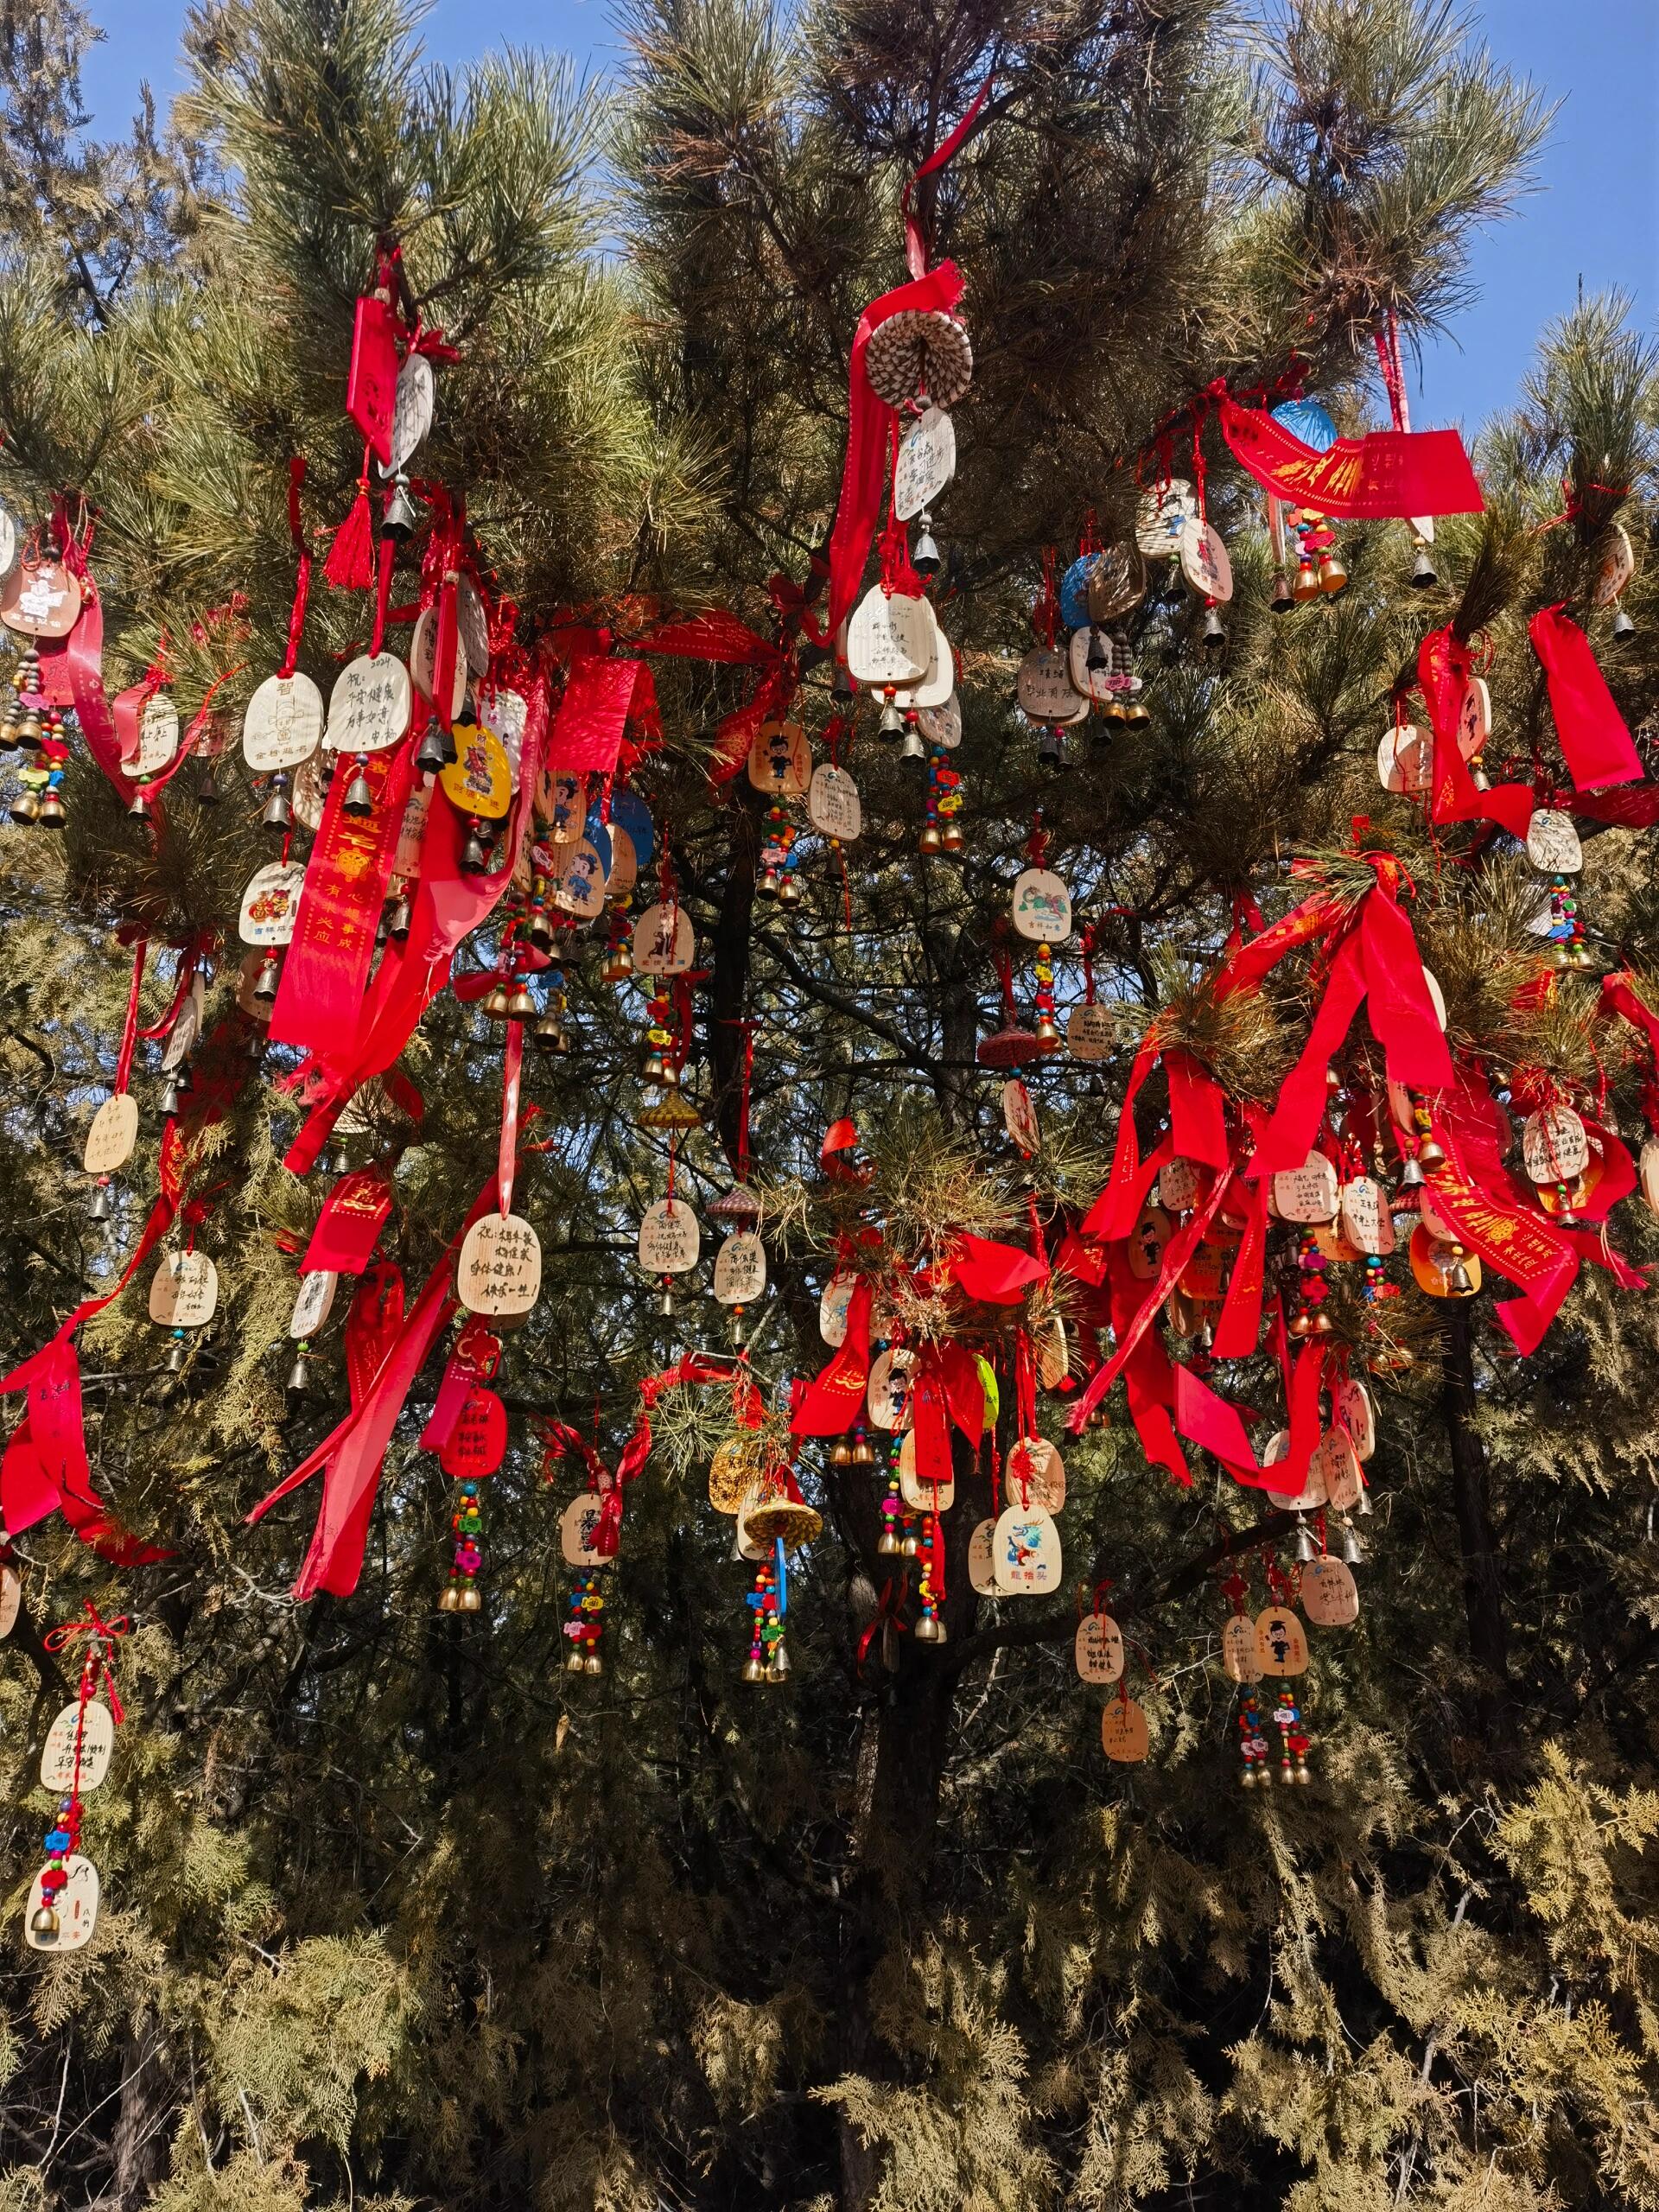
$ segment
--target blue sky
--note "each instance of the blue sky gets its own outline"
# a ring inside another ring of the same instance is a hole
[[[1487,0],[1475,9],[1485,41],[1505,66],[1532,79],[1561,105],[1541,167],[1541,188],[1478,243],[1472,270],[1481,298],[1425,356],[1420,390],[1414,374],[1413,415],[1419,426],[1456,421],[1471,426],[1512,400],[1541,327],[1571,308],[1581,281],[1586,292],[1617,285],[1636,296],[1637,314],[1650,328],[1659,310],[1659,13],[1654,0]],[[422,32],[429,54],[448,63],[466,60],[487,44],[537,43],[563,49],[600,69],[618,54],[604,0],[495,0],[481,39],[477,0],[436,0]],[[143,77],[163,102],[178,87],[173,10],[135,0],[91,0],[109,35],[85,71],[85,92],[100,129],[114,133],[130,112]]]

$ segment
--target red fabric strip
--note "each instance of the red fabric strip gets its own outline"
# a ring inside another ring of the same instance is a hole
[[[1551,707],[1563,753],[1576,788],[1586,793],[1643,779],[1642,761],[1583,630],[1566,616],[1559,604],[1536,613],[1529,623],[1529,636],[1547,677]]]
[[[1356,440],[1339,438],[1325,452],[1317,452],[1278,423],[1268,410],[1241,407],[1224,391],[1217,396],[1223,430],[1235,457],[1268,491],[1294,505],[1309,507],[1337,518],[1403,518],[1484,512],[1481,491],[1458,431],[1451,429],[1421,432],[1376,431]]]

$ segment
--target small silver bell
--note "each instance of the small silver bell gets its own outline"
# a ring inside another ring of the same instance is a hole
[[[415,757],[415,767],[423,773],[437,774],[447,763],[442,733],[435,720],[429,720]]]
[[[676,1312],[676,1297],[671,1288],[663,1287],[658,1295],[656,1309],[658,1317],[664,1319],[672,1319]]]
[[[401,896],[392,901],[386,913],[386,928],[389,938],[400,943],[407,939],[411,926],[411,911],[410,899]]]
[[[747,1341],[748,1329],[747,1319],[742,1308],[739,1307],[732,1310],[729,1319],[728,1328],[729,1338],[734,1346],[740,1348]]]
[[[356,818],[364,818],[372,815],[374,809],[373,793],[360,765],[353,776],[342,804],[342,811]]]
[[[1310,1562],[1319,1554],[1312,1531],[1308,1526],[1304,1516],[1299,1514],[1295,1523],[1294,1550],[1296,1560],[1300,1562]]]
[[[180,1109],[181,1097],[176,1075],[169,1078],[162,1096],[159,1109],[165,1118],[176,1116]]]
[[[140,788],[136,791],[127,810],[130,817],[140,819],[147,819],[151,813],[145,789]]]
[[[460,864],[463,871],[474,874],[485,872],[487,867],[487,853],[478,834],[474,830],[468,834],[462,850]]]
[[[1057,771],[1064,767],[1065,764],[1064,735],[1058,728],[1046,727],[1039,730],[1038,740],[1038,757],[1039,765],[1052,771]]]
[[[931,532],[931,519],[925,512],[918,518],[919,531],[912,556],[912,564],[919,576],[928,578],[938,573],[942,564],[941,555]]]
[[[418,511],[410,495],[407,479],[400,473],[395,479],[385,507],[381,526],[382,536],[399,540],[405,539],[412,534],[419,521]]]
[[[926,749],[915,722],[912,721],[906,723],[899,758],[907,764],[925,764]]]
[[[789,1678],[791,1669],[785,1643],[780,1639],[773,1647],[767,1668],[767,1680],[775,1682],[782,1681]]]
[[[946,1640],[943,1627],[936,1615],[925,1612],[916,1623],[912,1632],[916,1642],[919,1643],[939,1643]]]
[[[212,805],[217,804],[221,796],[213,764],[210,761],[206,764],[195,793],[197,803],[201,805]]]
[[[839,702],[850,702],[856,695],[856,690],[845,660],[837,657],[831,690],[831,696]]]
[[[1221,650],[1226,645],[1226,632],[1217,607],[1213,605],[1207,607],[1202,633],[1203,641],[1206,648],[1213,652]]]
[[[170,1374],[176,1375],[181,1371],[185,1363],[186,1346],[182,1334],[175,1334],[170,1345],[166,1363],[167,1371]]]
[[[1405,1161],[1400,1180],[1401,1190],[1421,1189],[1425,1180],[1422,1166],[1414,1154]]]
[[[887,738],[898,737],[903,734],[906,727],[904,715],[893,699],[889,698],[881,711],[879,725],[880,734]]]
[[[1098,627],[1091,627],[1085,662],[1086,669],[1092,673],[1110,673],[1114,664],[1109,641]]]
[[[337,1143],[327,1157],[325,1163],[325,1172],[338,1177],[349,1173],[351,1168],[351,1154],[343,1142]]]
[[[94,1222],[104,1222],[111,1218],[115,1213],[114,1194],[110,1183],[105,1179],[99,1182],[95,1191],[88,1217]]]
[[[1465,1296],[1473,1294],[1474,1285],[1465,1260],[1460,1251],[1446,1268],[1446,1276],[1448,1289],[1452,1295]]]
[[[1419,540],[1410,580],[1412,586],[1420,588],[1429,588],[1438,584],[1438,575],[1425,543]]]
[[[1636,626],[1624,607],[1621,605],[1616,608],[1612,620],[1611,633],[1612,643],[1623,644],[1634,636]]]
[[[1341,1560],[1351,1567],[1365,1564],[1365,1554],[1358,1534],[1351,1522],[1344,1520],[1340,1529],[1338,1549]]]
[[[1296,603],[1291,588],[1287,573],[1282,569],[1275,571],[1272,582],[1270,598],[1270,609],[1276,614],[1283,614],[1292,610]],[[1249,1776],[1247,1771],[1246,1779],[1248,1784]]]
[[[285,1382],[285,1390],[289,1395],[297,1396],[304,1394],[308,1388],[308,1375],[307,1363],[303,1351],[296,1352]]]
[[[271,776],[269,794],[260,818],[264,826],[285,831],[291,827],[293,819],[288,795],[289,780],[285,774],[277,773]]]
[[[281,972],[280,962],[274,952],[267,955],[260,968],[253,986],[252,996],[260,1001],[274,1001],[277,992]]]

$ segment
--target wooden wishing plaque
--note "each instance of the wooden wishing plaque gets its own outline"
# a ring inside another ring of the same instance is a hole
[[[649,1206],[641,1218],[638,1247],[638,1263],[645,1273],[653,1275],[671,1275],[687,1272],[697,1266],[701,1247],[701,1226],[694,1209],[684,1199],[664,1198]]]
[[[1109,1700],[1102,1716],[1102,1743],[1106,1757],[1118,1764],[1144,1763],[1149,1753],[1149,1729],[1144,1708],[1133,1698],[1120,1696]]]
[[[1059,1586],[1062,1560],[1059,1535],[1052,1517],[1041,1509],[1016,1506],[1007,1507],[997,1521],[994,1539],[998,1590],[1003,1595],[1044,1595]]]
[[[457,1266],[457,1295],[468,1312],[487,1315],[505,1315],[528,1312],[536,1303],[541,1284],[542,1258],[538,1237],[532,1225],[523,1216],[487,1213],[472,1224],[463,1242]]]
[[[77,1786],[77,1740],[79,1745],[78,1788],[83,1795],[98,1788],[106,1777],[111,1762],[114,1743],[114,1723],[110,1708],[100,1699],[88,1699],[84,1708],[74,1700],[60,1709],[48,1732],[42,1750],[40,1770],[41,1787],[57,1795],[67,1794]]]
[[[138,1103],[133,1094],[123,1092],[106,1099],[99,1107],[88,1130],[83,1156],[84,1172],[99,1176],[112,1173],[125,1163],[134,1150],[138,1123]]]
[[[1359,1608],[1357,1590],[1352,1573],[1344,1561],[1323,1556],[1306,1564],[1302,1569],[1300,1594],[1301,1605],[1309,1621],[1321,1626],[1349,1626],[1357,1619]]]
[[[175,1328],[203,1326],[212,1319],[218,1303],[218,1279],[214,1263],[206,1253],[193,1249],[169,1253],[163,1259],[151,1281],[149,1305],[149,1319],[160,1325]]]
[[[321,693],[311,677],[297,671],[289,677],[270,676],[255,690],[245,713],[242,734],[243,752],[249,769],[257,773],[270,773],[295,767],[315,753],[321,741],[326,713]]]
[[[1122,1677],[1124,1668],[1124,1649],[1121,1629],[1111,1615],[1090,1611],[1079,1622],[1074,1639],[1074,1658],[1078,1675],[1085,1681],[1100,1684],[1114,1683]]]
[[[35,1926],[35,1916],[46,1901],[44,1867],[36,1874],[28,1898],[25,1914],[25,1940],[29,1947],[41,1952],[66,1953],[80,1949],[90,1941],[96,1923],[99,1898],[99,1876],[92,1860],[76,1853],[61,1862],[67,1879],[53,1900],[58,1923],[55,1934],[42,1932]]]

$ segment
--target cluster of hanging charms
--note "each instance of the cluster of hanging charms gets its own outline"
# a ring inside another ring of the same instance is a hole
[[[550,1488],[557,1483],[566,1459],[575,1459],[585,1471],[585,1484],[563,1508],[560,1522],[561,1556],[572,1573],[562,1633],[566,1643],[565,1671],[572,1675],[601,1675],[604,1670],[602,1653],[605,1603],[603,1577],[615,1557],[617,1516],[607,1513],[607,1503],[615,1488],[614,1479],[592,1445],[570,1426],[550,1417],[542,1422],[543,1480]]]
[[[1031,612],[1031,626],[1037,641],[1020,663],[1015,678],[1015,702],[1037,731],[1039,763],[1053,770],[1066,766],[1065,731],[1087,718],[1090,710],[1090,696],[1073,684],[1070,652],[1058,644],[1062,619],[1055,548],[1044,550],[1042,588]]]
[[[1135,542],[1147,561],[1167,563],[1166,582],[1178,598],[1179,582],[1203,604],[1205,611],[1200,634],[1205,650],[1217,652],[1225,647],[1227,632],[1219,609],[1232,599],[1234,587],[1230,558],[1224,543],[1207,512],[1206,468],[1202,448],[1203,404],[1194,410],[1192,439],[1192,480],[1173,474],[1169,438],[1158,442],[1159,474],[1142,493],[1136,517]]]
[[[16,523],[10,512],[0,507],[0,622],[22,643],[10,679],[13,696],[0,727],[0,747],[22,755],[10,817],[21,825],[61,829],[67,817],[61,789],[67,753],[64,715],[46,696],[39,646],[41,639],[53,645],[67,637],[79,614],[83,594],[79,579],[65,563],[45,554],[38,537],[21,544]]]
[[[674,980],[690,969],[695,953],[695,931],[690,918],[679,903],[676,880],[664,841],[658,866],[658,899],[638,917],[632,936],[631,971],[641,980],[646,993],[647,1050],[641,1071],[644,1084],[659,1095],[646,1103],[639,1116],[642,1126],[673,1129],[696,1123],[696,1109],[679,1097],[690,1041],[689,1027],[679,1005]]]
[[[787,906],[799,905],[803,896],[796,845],[798,829],[791,809],[807,797],[814,778],[810,749],[804,728],[793,720],[774,715],[760,723],[748,754],[747,771],[749,784],[769,800],[756,886],[757,893]]]
[[[43,1845],[47,1863],[35,1877],[26,1904],[25,1936],[30,1948],[62,1953],[81,1948],[92,1937],[99,1904],[99,1879],[95,1864],[79,1852],[84,1796],[105,1781],[112,1758],[115,1728],[124,1719],[111,1662],[115,1643],[130,1631],[125,1616],[106,1622],[88,1600],[82,1618],[50,1630],[42,1640],[48,1651],[56,1653],[85,1643],[76,1697],[59,1713],[47,1735],[41,1762],[41,1784],[58,1802]]]
[[[1579,906],[1577,878],[1583,866],[1582,846],[1571,815],[1564,809],[1537,807],[1529,818],[1525,842],[1528,861],[1543,880],[1541,897],[1529,926],[1548,942],[1550,963],[1559,969],[1584,971],[1597,965],[1586,939]]]
[[[755,1565],[753,1585],[745,1601],[750,1618],[750,1642],[741,1675],[746,1683],[779,1685],[788,1678],[790,1665],[785,1638],[789,1599],[789,1554],[815,1540],[822,1531],[822,1516],[804,1497],[796,1475],[780,1445],[774,1444],[760,1457],[760,1476],[746,1491],[736,1513],[736,1545],[741,1555]]]
[[[1141,1764],[1147,1758],[1150,1745],[1148,1720],[1143,1706],[1129,1694],[1126,1669],[1126,1646],[1122,1629],[1104,1605],[1110,1581],[1098,1583],[1090,1597],[1084,1585],[1077,1592],[1078,1622],[1074,1638],[1074,1662],[1079,1678],[1087,1684],[1104,1686],[1113,1690],[1102,1710],[1101,1745],[1107,1758],[1116,1764]],[[1150,1681],[1154,1680],[1144,1652],[1135,1647]]]
[[[1146,724],[1151,717],[1141,696],[1144,683],[1136,672],[1129,623],[1147,594],[1145,560],[1138,544],[1102,545],[1091,509],[1086,517],[1077,557],[1060,581],[1058,594],[1061,623],[1070,632],[1066,665],[1072,688],[1103,721],[1128,728]],[[1063,751],[1051,765],[1063,765]]]
[[[478,1580],[482,1562],[482,1483],[497,1471],[505,1457],[508,1430],[506,1408],[489,1384],[500,1368],[501,1341],[474,1315],[461,1326],[452,1363],[454,1382],[445,1382],[461,1398],[452,1419],[445,1408],[433,1421],[445,1430],[440,1447],[441,1470],[456,1484],[450,1520],[453,1553],[438,1608],[444,1612],[478,1612],[482,1605]]]
[[[1294,607],[1341,594],[1349,581],[1330,519],[1318,510],[1292,505],[1268,493],[1267,505],[1269,539],[1274,563],[1270,597],[1272,611],[1283,614]],[[1337,442],[1338,429],[1325,409],[1319,402],[1304,398],[1284,402],[1270,409],[1271,417],[1314,453],[1325,453]]]

